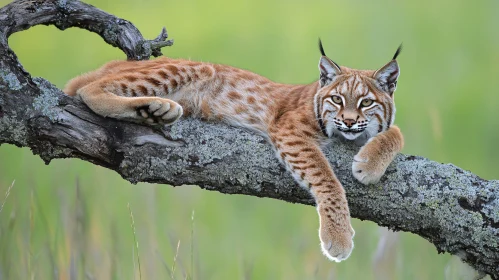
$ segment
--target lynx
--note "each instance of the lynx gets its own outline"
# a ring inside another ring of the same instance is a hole
[[[277,83],[248,71],[223,65],[179,59],[163,58],[146,61],[115,61],[107,63],[99,69],[72,79],[64,89],[66,94],[80,98],[90,109],[101,116],[153,125],[170,125],[183,115],[189,115],[207,120],[222,121],[231,125],[250,129],[264,135],[274,146],[278,157],[300,185],[310,191],[315,200],[320,223],[319,234],[323,253],[330,259],[338,262],[348,258],[353,248],[354,231],[351,226],[349,209],[344,189],[321,150],[321,146],[328,142],[329,138],[338,137],[353,141],[362,146],[353,160],[352,167],[353,176],[363,184],[377,183],[395,156],[403,147],[403,138],[399,128],[393,125],[395,114],[394,95],[400,70],[396,59],[402,47],[398,48],[392,60],[378,70],[358,70],[340,66],[327,57],[319,40],[319,47],[322,55],[319,62],[320,80],[307,85],[292,85]]]

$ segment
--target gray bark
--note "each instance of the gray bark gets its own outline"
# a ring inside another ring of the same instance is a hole
[[[151,55],[160,55],[160,47],[171,44],[164,30],[156,40],[147,41],[130,22],[115,17],[79,1],[15,1],[0,10],[0,144],[9,143],[22,147],[29,147],[48,164],[53,158],[79,158],[114,170],[131,183],[148,182],[177,185],[193,184],[205,189],[226,193],[268,197],[295,203],[313,205],[314,201],[306,190],[299,187],[276,159],[270,145],[263,138],[248,131],[217,123],[209,123],[187,117],[163,131],[139,125],[101,117],[93,113],[82,103],[65,95],[51,83],[41,78],[33,78],[24,69],[6,42],[9,35],[38,24],[51,24],[60,28],[79,27],[100,34],[106,42],[123,50],[129,59],[147,59]],[[499,181],[482,179],[475,175],[451,164],[441,164],[418,156],[398,155],[378,184],[367,186],[357,183],[351,174],[351,161],[358,148],[349,143],[338,142],[324,150],[346,191],[352,216],[360,219],[373,221],[382,226],[417,234],[434,244],[439,252],[447,252],[459,256],[478,271],[489,274],[494,279],[499,279]]]

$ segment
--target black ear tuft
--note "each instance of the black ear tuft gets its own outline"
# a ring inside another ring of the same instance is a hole
[[[396,52],[392,60],[396,60],[396,59],[400,53],[402,49],[402,43],[401,43],[397,50],[396,51]]]
[[[322,43],[320,37],[319,40],[319,49],[321,53],[322,56],[326,56],[326,55],[323,48]]]
[[[319,49],[321,53],[322,56],[327,57],[324,50],[322,43],[320,37],[318,42],[319,44]],[[330,60],[339,70],[340,68],[340,66],[335,62],[331,60]]]

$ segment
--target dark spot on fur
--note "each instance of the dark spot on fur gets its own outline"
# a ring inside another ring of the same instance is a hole
[[[147,95],[148,93],[148,91],[146,87],[142,85],[139,85],[137,86],[138,92],[139,90],[142,95]]]
[[[161,70],[157,73],[162,77],[160,78],[167,79],[168,77],[168,73],[164,72],[166,71]]]
[[[230,93],[229,91],[228,97],[232,99],[240,99],[242,97],[240,93],[239,95],[239,93],[235,91],[231,91]]]
[[[126,76],[125,79],[130,82],[133,82],[137,80],[137,77],[133,76]]]
[[[176,66],[172,65],[167,65],[165,68],[170,72],[172,76],[177,75],[179,70],[178,69]]]
[[[151,84],[156,86],[160,86],[162,83],[162,82],[153,77],[148,77],[144,79]]]
[[[121,90],[123,95],[125,95],[127,92],[128,86],[125,84],[120,84]]]
[[[174,79],[173,78],[170,82],[170,83],[172,87],[172,91],[176,89],[178,85],[178,82]]]

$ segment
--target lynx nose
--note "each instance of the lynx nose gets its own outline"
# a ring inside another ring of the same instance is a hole
[[[343,121],[348,128],[351,128],[356,122],[356,120],[352,119],[344,119]]]

